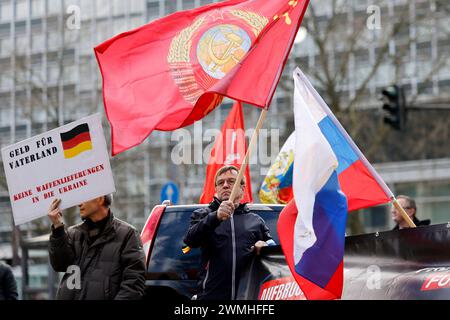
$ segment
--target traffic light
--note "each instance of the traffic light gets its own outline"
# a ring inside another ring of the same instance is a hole
[[[381,93],[382,93],[382,99],[384,103],[382,107],[385,112],[384,118],[384,122],[392,127],[397,130],[403,130],[406,122],[406,109],[405,98],[403,89],[396,85],[392,85],[383,89]]]

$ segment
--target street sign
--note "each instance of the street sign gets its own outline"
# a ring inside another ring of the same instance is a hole
[[[163,185],[161,192],[161,196],[160,200],[161,204],[164,200],[170,200],[173,205],[174,203],[174,205],[178,203],[179,196],[179,192],[178,188],[176,184],[172,182],[170,182]]]

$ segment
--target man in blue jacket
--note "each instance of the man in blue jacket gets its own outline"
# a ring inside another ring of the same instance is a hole
[[[246,204],[239,204],[244,195],[245,180],[242,181],[236,198],[233,203],[229,199],[238,174],[238,169],[233,166],[225,166],[218,170],[215,177],[215,187],[216,195],[208,207],[196,210],[192,213],[189,229],[183,241],[192,248],[201,247],[202,255],[202,263],[200,291],[196,298],[200,300],[235,300],[240,274],[256,252],[258,254],[262,247],[274,243],[264,220],[258,215],[250,212]]]

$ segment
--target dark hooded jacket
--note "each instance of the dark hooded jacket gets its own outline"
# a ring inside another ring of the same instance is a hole
[[[136,229],[130,225],[116,218],[110,212],[107,218],[96,224],[89,220],[85,221],[66,230],[62,227],[53,230],[50,237],[49,254],[52,267],[56,272],[65,272],[60,284],[57,294],[57,299],[64,300],[78,300],[141,299],[144,293],[145,275],[145,256],[139,235]]]
[[[0,263],[0,300],[16,300],[18,299],[18,295],[17,286],[12,270],[9,266],[1,262]]]
[[[202,255],[202,262],[200,290],[197,299],[202,300],[231,300],[235,299],[238,288],[240,274],[254,255],[251,248],[258,240],[267,241],[272,239],[268,229],[264,221],[259,215],[252,213],[246,205],[242,204],[235,210],[231,218],[222,222],[217,217],[217,211],[220,205],[221,201],[216,198],[207,207],[199,209],[193,212],[189,229],[183,241],[192,248],[201,247]]]

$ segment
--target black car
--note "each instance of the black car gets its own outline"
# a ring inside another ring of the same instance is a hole
[[[198,287],[198,273],[200,265],[200,249],[196,248],[185,254],[182,250],[185,246],[183,239],[188,229],[192,212],[207,205],[186,205],[174,206],[163,204],[154,207],[142,232],[141,237],[147,257],[146,290],[145,299],[191,299]],[[279,214],[285,205],[277,205],[249,204],[250,210],[263,218],[269,228],[275,242],[279,244],[276,224]]]

